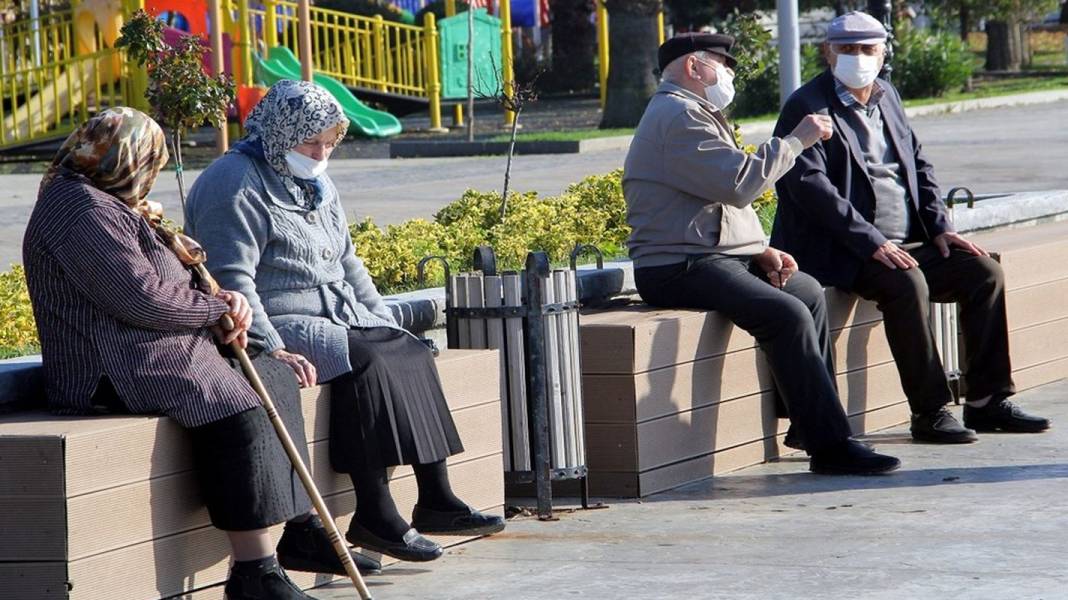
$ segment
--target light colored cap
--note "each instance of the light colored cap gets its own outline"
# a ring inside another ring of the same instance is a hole
[[[835,18],[828,26],[826,37],[827,42],[833,44],[876,44],[885,42],[887,35],[887,31],[881,23],[869,14],[858,11],[853,11]]]

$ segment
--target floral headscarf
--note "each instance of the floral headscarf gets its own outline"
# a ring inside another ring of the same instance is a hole
[[[41,184],[43,190],[60,171],[71,171],[82,175],[90,180],[93,186],[114,196],[132,208],[138,208],[146,198],[160,171],[168,159],[164,134],[159,125],[144,113],[128,107],[114,107],[106,110],[91,118],[68,137],[56,155]]]
[[[321,86],[307,81],[281,80],[273,85],[251,112],[244,123],[247,134],[245,141],[261,143],[265,160],[275,171],[286,177],[293,177],[285,158],[287,153],[298,145],[331,128],[336,128],[339,142],[348,129],[349,121],[337,100]]]

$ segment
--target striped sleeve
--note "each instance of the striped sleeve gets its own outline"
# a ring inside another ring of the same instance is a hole
[[[83,213],[68,228],[62,240],[53,246],[53,254],[63,270],[73,274],[68,280],[102,311],[125,323],[146,329],[167,330],[199,329],[216,323],[228,309],[227,303],[178,282],[163,281],[141,250],[134,223],[124,219],[115,211],[97,208]]]

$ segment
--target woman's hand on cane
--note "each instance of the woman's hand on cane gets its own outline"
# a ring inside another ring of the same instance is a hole
[[[236,341],[239,346],[243,349],[247,347],[247,332],[252,322],[252,310],[246,298],[238,292],[223,290],[216,294],[218,298],[226,302],[230,308],[227,314],[234,326],[226,331],[221,325],[217,325],[212,328],[219,342],[226,345]]]
[[[288,365],[294,372],[301,387],[310,387],[316,385],[317,379],[317,372],[315,366],[305,357],[299,354],[289,352],[283,349],[279,349],[270,353],[272,357]]]

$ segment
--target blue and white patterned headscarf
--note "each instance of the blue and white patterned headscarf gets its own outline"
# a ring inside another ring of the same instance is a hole
[[[312,82],[288,80],[281,80],[273,85],[268,92],[253,109],[245,121],[246,136],[244,140],[250,143],[260,142],[264,158],[280,175],[289,178],[293,177],[286,162],[286,154],[304,141],[310,139],[331,128],[336,128],[339,143],[349,127],[349,122],[337,100],[322,87]]]

